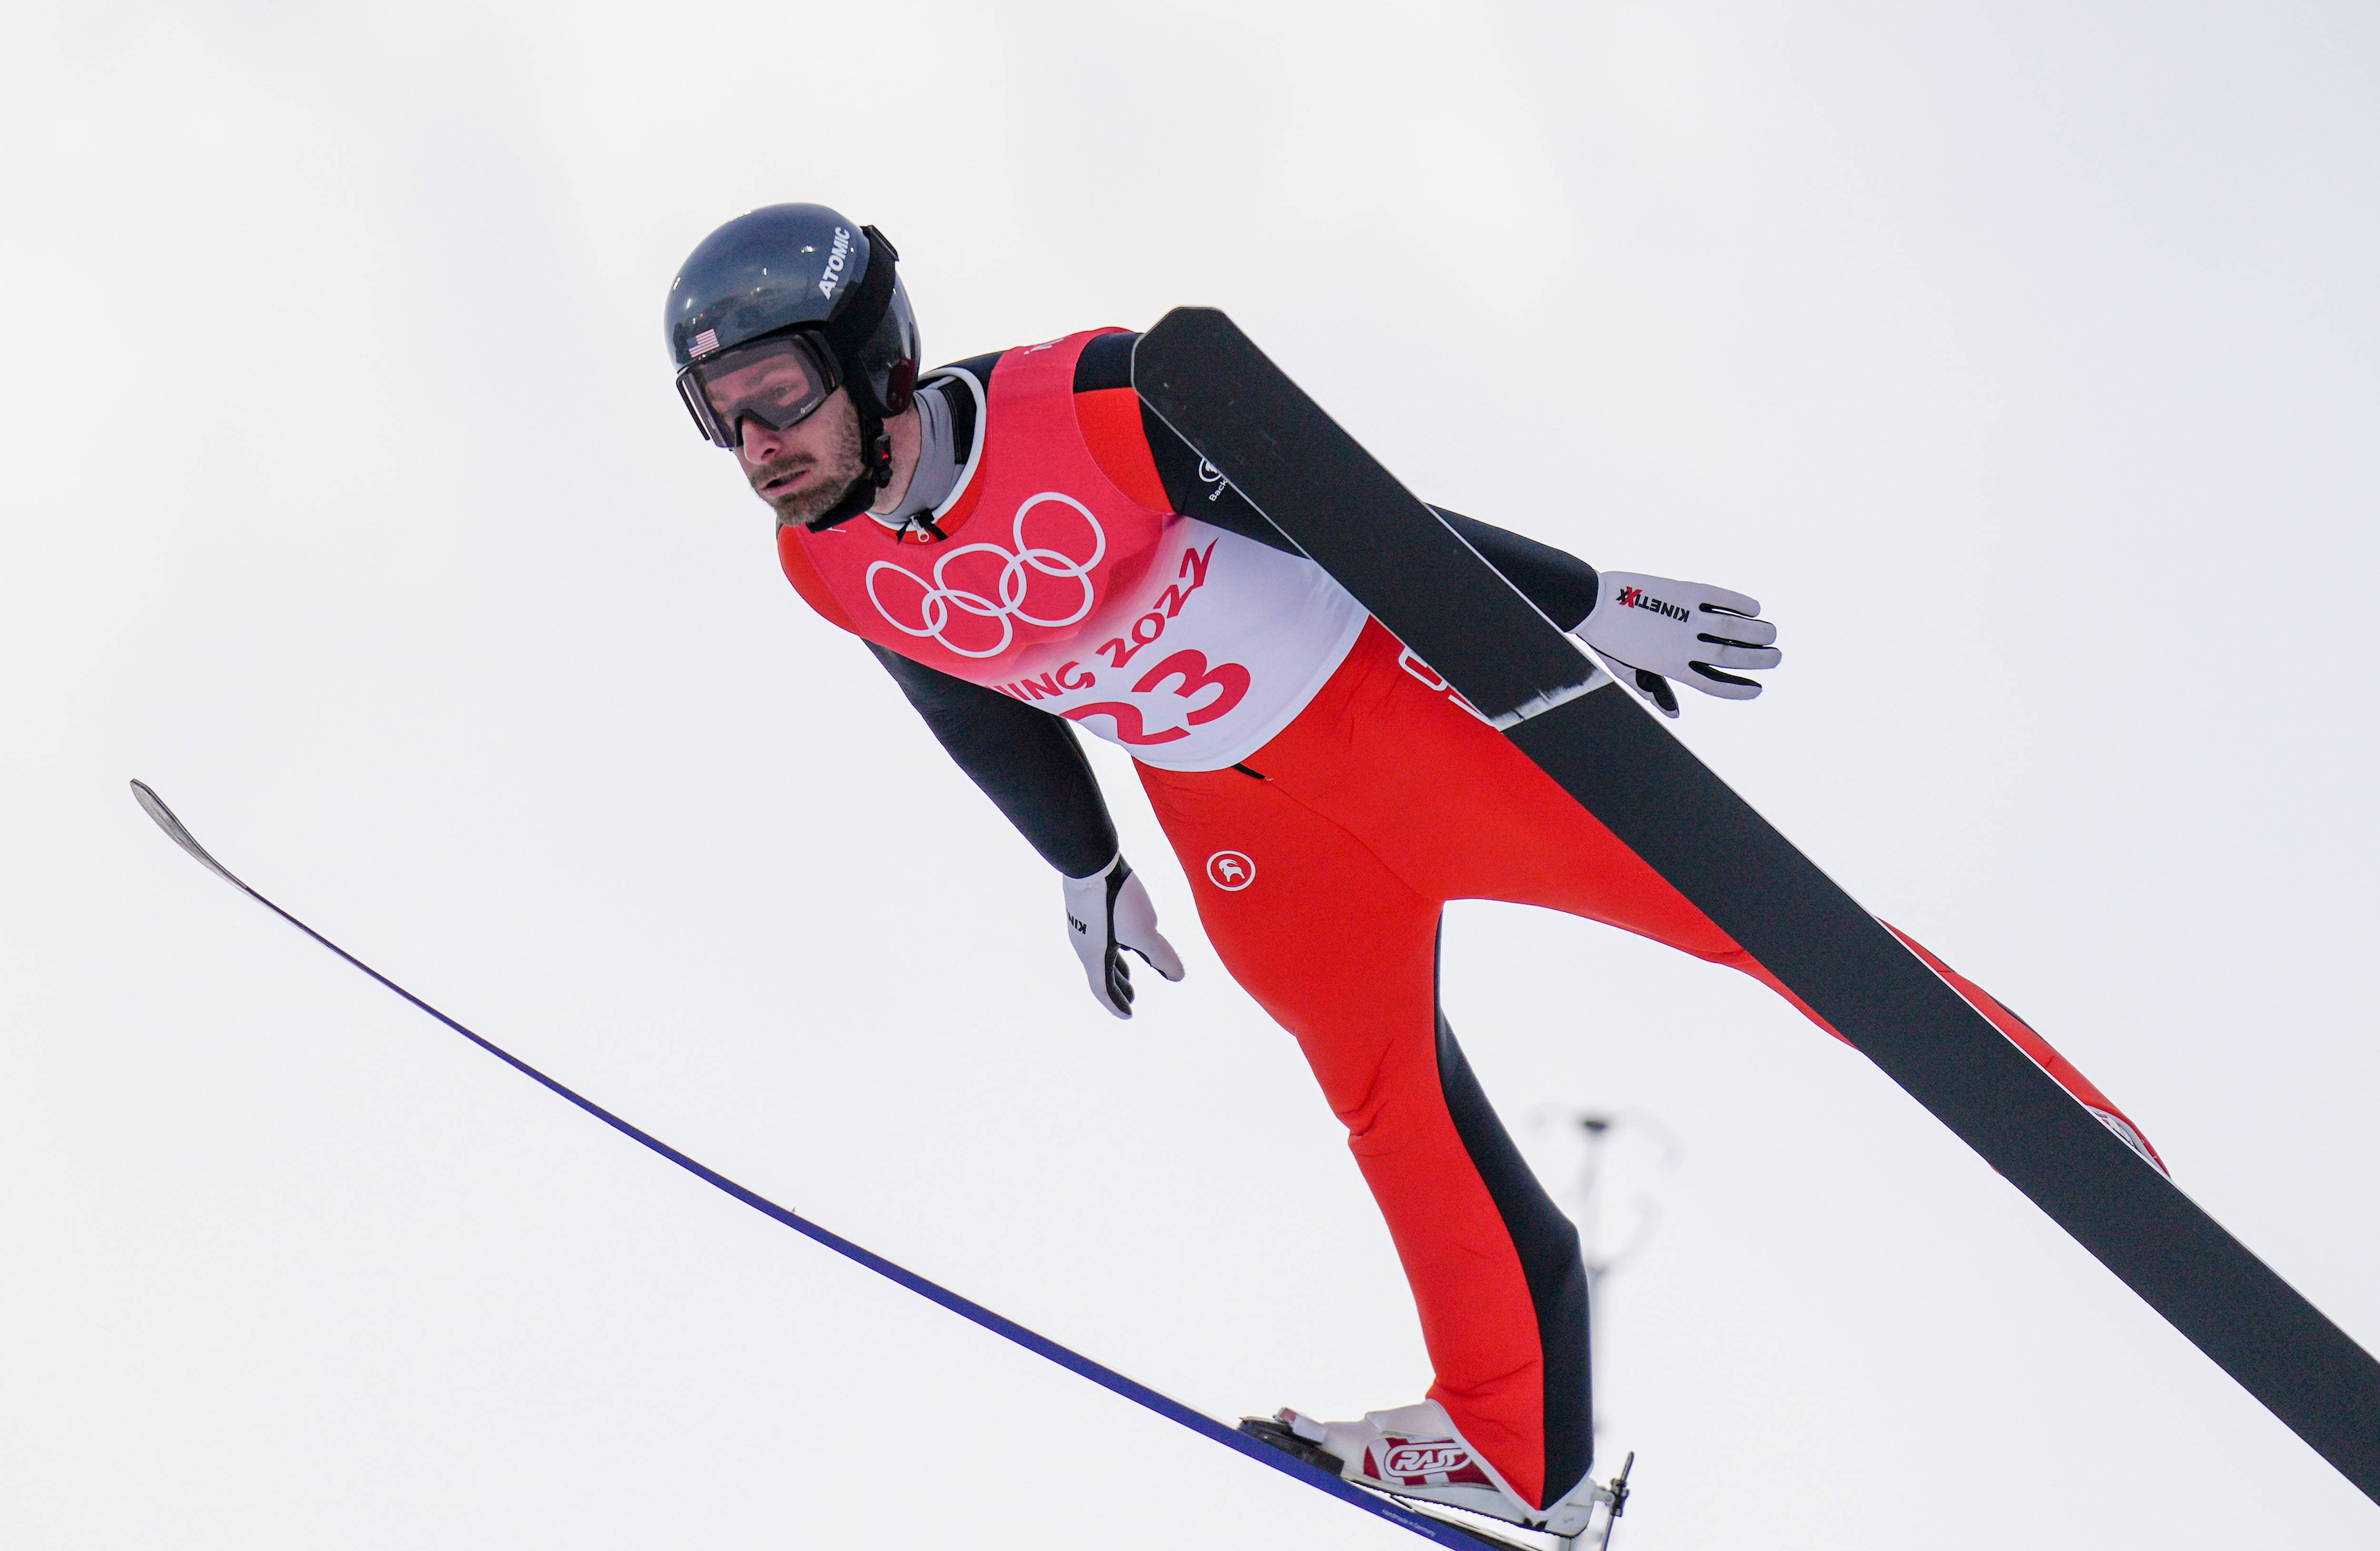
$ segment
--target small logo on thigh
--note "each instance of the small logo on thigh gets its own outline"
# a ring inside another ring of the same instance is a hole
[[[1253,861],[1244,854],[1236,851],[1226,850],[1216,853],[1208,859],[1205,868],[1208,878],[1217,888],[1229,891],[1237,891],[1245,889],[1254,882],[1256,872]]]

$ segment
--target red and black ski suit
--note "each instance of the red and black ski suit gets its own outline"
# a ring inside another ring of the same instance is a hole
[[[1544,905],[1633,932],[1744,973],[1826,1024],[1508,742],[1467,709],[1376,620],[1294,720],[1244,760],[1222,769],[1176,770],[1139,765],[1142,782],[1190,880],[1208,937],[1237,982],[1299,1041],[1386,1219],[1417,1304],[1435,1377],[1429,1394],[1520,1495],[1541,1506],[1564,1496],[1588,1472],[1592,1454],[1586,1281],[1574,1229],[1531,1174],[1474,1077],[1438,1003],[1438,939],[1443,905],[1459,898]],[[1083,756],[1065,723],[1038,708],[877,647],[877,652],[955,757],[1050,862],[1073,878],[1103,868],[1116,852],[1114,832]],[[1289,547],[1138,402],[1129,385],[1130,333],[1094,339],[1074,367],[1075,422],[1099,468],[1124,492]],[[1593,604],[1596,575],[1572,556],[1451,515],[1466,537],[1559,623],[1573,627]],[[2111,1103],[2032,1030],[1921,948],[1910,945],[2059,1082],[2112,1124],[2131,1129]],[[808,599],[846,628],[853,622],[806,563],[798,538],[780,543],[787,574]],[[961,434],[981,442],[997,423],[954,393]],[[964,493],[939,525],[954,539],[973,515]],[[997,357],[963,364],[990,382]]]

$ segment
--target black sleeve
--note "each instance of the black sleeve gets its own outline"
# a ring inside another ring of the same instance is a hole
[[[1597,573],[1586,563],[1565,551],[1453,512],[1433,507],[1465,540],[1565,632],[1574,630],[1595,605],[1597,596]]]
[[[901,656],[874,643],[865,643],[893,677],[941,745],[1047,862],[1069,878],[1087,878],[1103,868],[1119,852],[1119,840],[1093,772],[1070,724],[1045,711]]]

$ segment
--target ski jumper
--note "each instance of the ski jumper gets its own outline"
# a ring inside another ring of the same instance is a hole
[[[1474,1076],[1438,1003],[1438,929],[1447,902],[1476,898],[1543,906],[1615,926],[1783,988],[1305,559],[1176,513],[1130,387],[1078,392],[1075,365],[1092,335],[1003,355],[991,372],[975,484],[941,519],[944,541],[858,519],[821,534],[781,528],[779,552],[789,579],[827,618],[913,661],[1074,721],[1134,752],[1142,783],[1192,885],[1203,927],[1232,976],[1298,1041],[1378,1204],[1411,1285],[1436,1377],[1428,1393],[1517,1495],[1540,1507],[1566,1494],[1593,1463],[1586,1284],[1576,1232],[1528,1169]],[[2113,1105],[2020,1020],[1911,942],[1959,991],[2129,1142],[2148,1149]],[[991,757],[897,671],[945,742],[1012,816],[1021,809],[978,764]]]

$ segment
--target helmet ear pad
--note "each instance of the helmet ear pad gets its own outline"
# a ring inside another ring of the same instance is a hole
[[[919,333],[906,291],[895,271],[891,294],[868,335],[851,349],[844,363],[846,381],[864,413],[872,407],[880,418],[895,418],[909,408],[919,372],[921,355]]]
[[[887,390],[880,397],[887,418],[905,413],[913,401],[918,374],[917,362],[914,359],[901,361],[890,373]]]

